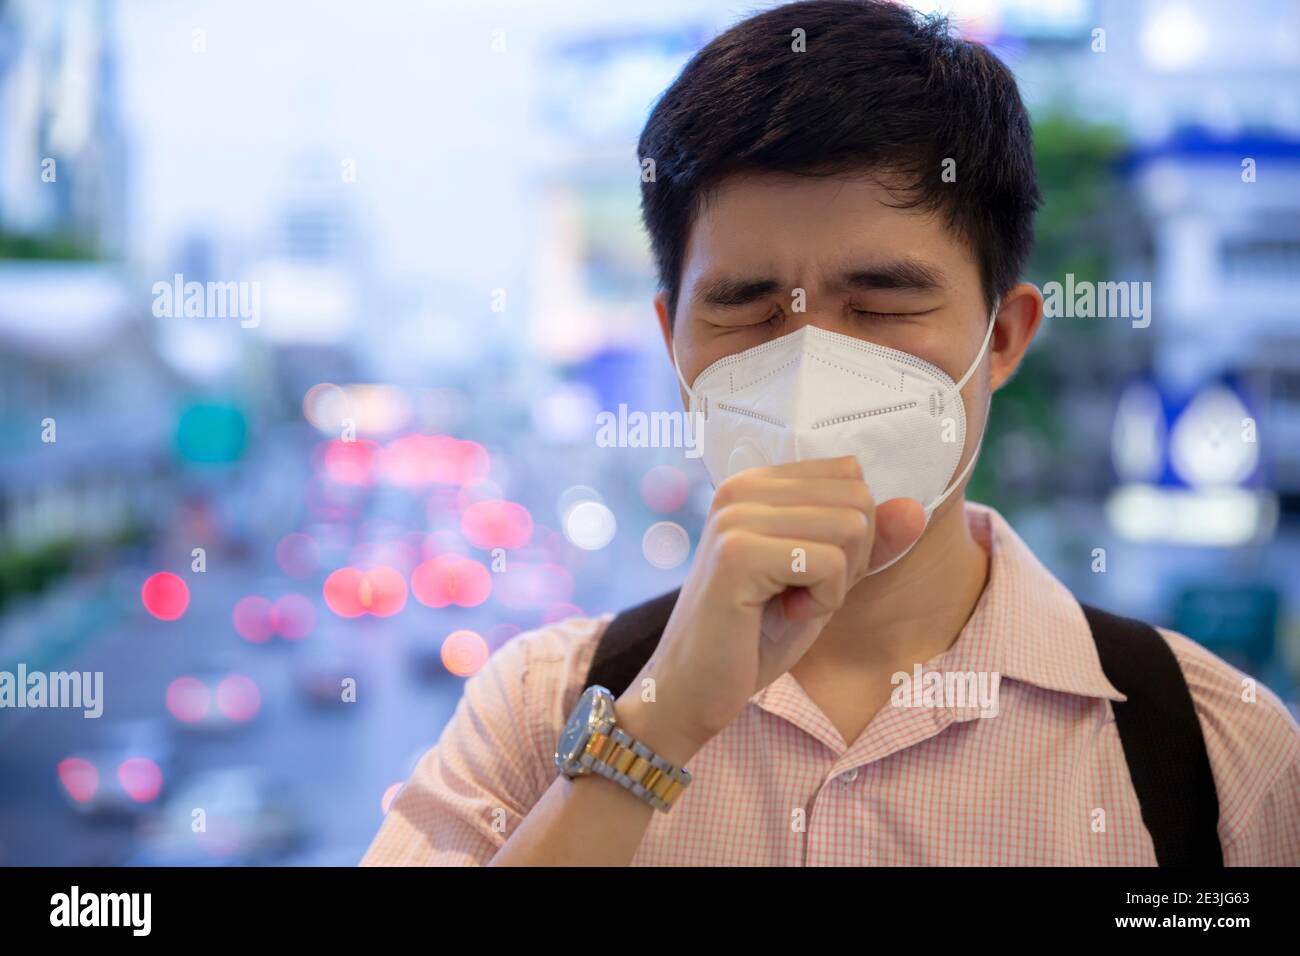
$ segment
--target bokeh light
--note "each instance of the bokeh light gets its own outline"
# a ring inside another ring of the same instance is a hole
[[[215,693],[218,710],[228,719],[235,722],[248,722],[260,711],[261,695],[256,684],[248,677],[236,674],[225,676],[218,684]]]
[[[691,542],[689,534],[684,527],[672,521],[663,521],[650,526],[642,537],[642,552],[648,563],[659,569],[670,569],[680,566],[689,556]]]
[[[468,677],[477,672],[486,662],[490,653],[487,643],[478,633],[468,630],[458,630],[447,636],[442,645],[440,655],[443,664],[449,672],[457,676]]]
[[[218,402],[202,402],[191,405],[183,411],[177,424],[176,439],[177,454],[185,461],[202,465],[225,464],[239,459],[244,449],[247,427],[244,413],[234,405]]]
[[[687,501],[689,494],[689,482],[686,476],[680,469],[670,465],[658,465],[648,471],[643,477],[640,484],[641,495],[648,507],[660,513],[666,514],[678,511]]]
[[[232,622],[237,633],[246,640],[255,643],[263,643],[269,640],[275,632],[272,603],[263,596],[245,596],[237,602],[232,612]]]
[[[373,483],[378,462],[380,448],[377,443],[367,440],[346,441],[334,440],[326,444],[322,459],[322,467],[325,474],[331,481],[341,485],[366,486]]]
[[[342,617],[349,618],[358,617],[366,613],[367,609],[361,598],[361,586],[364,581],[364,575],[360,570],[352,567],[345,567],[332,572],[323,584],[323,597],[330,610]]]
[[[600,501],[581,501],[568,510],[564,522],[564,532],[567,539],[576,546],[584,550],[593,551],[602,549],[609,545],[617,531],[617,521],[612,511]]]
[[[385,451],[383,467],[385,479],[392,484],[405,487],[421,487],[435,484],[462,486],[484,479],[490,470],[490,459],[485,449],[476,442],[460,440],[449,436],[413,434],[400,437],[390,442]]]
[[[171,572],[159,572],[150,576],[144,583],[141,590],[141,596],[144,606],[149,613],[158,619],[168,621],[176,620],[183,616],[188,606],[190,598],[188,586],[181,578]]]
[[[385,566],[379,566],[365,571],[359,586],[359,595],[362,606],[372,614],[381,617],[387,617],[396,614],[405,606],[407,598],[407,587],[405,579],[396,569]]]
[[[129,757],[120,763],[117,769],[118,782],[129,797],[139,803],[147,803],[157,799],[162,789],[163,783],[162,771],[154,761],[142,756]]]
[[[300,594],[292,593],[281,596],[275,603],[271,612],[271,622],[276,633],[289,640],[299,640],[310,635],[315,626],[316,618],[315,608],[309,599]]]
[[[488,599],[492,588],[492,576],[486,567],[476,561],[454,555],[443,555],[420,564],[413,572],[411,578],[411,591],[419,602],[429,607],[440,608],[453,604],[463,607],[476,607]]]
[[[175,719],[184,723],[198,723],[207,717],[211,704],[211,692],[206,684],[192,676],[184,675],[174,679],[167,687],[165,698],[166,707]]]
[[[98,790],[99,776],[97,769],[90,761],[79,757],[69,757],[60,761],[57,767],[58,778],[69,796],[78,803],[86,803],[93,799]]]
[[[345,389],[331,383],[320,383],[309,388],[303,399],[303,415],[315,427],[325,434],[340,434],[344,419],[354,417],[349,396]]]
[[[498,548],[516,549],[528,544],[533,532],[533,520],[527,509],[515,502],[500,500],[491,500],[474,503],[464,509],[460,528],[465,537],[474,547],[486,550]]]

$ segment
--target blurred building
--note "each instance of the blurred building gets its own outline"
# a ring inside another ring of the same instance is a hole
[[[0,450],[0,547],[28,550],[56,540],[99,541],[131,526],[151,527],[167,497],[161,493],[171,458],[169,418],[139,411],[166,408],[169,391],[177,384],[159,360],[121,270],[108,262],[30,262],[0,264]]]
[[[0,126],[0,227],[20,234],[52,236],[80,243],[107,256],[119,256],[124,250],[130,190],[126,137],[122,126],[117,48],[111,5],[107,1],[39,3],[6,0],[0,3],[0,109],[6,119]]]
[[[5,122],[0,127],[0,259],[0,327],[0,548],[30,550],[57,540],[100,540],[131,526],[147,526],[161,501],[159,484],[169,458],[165,418],[138,412],[158,408],[175,383],[159,359],[142,319],[144,296],[134,293],[127,271],[120,263],[130,184],[117,78],[117,50],[108,3],[0,3],[0,94]]]

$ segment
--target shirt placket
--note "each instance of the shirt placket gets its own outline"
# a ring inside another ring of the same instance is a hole
[[[950,711],[922,708],[892,708],[887,705],[855,743],[832,761],[823,779],[809,815],[804,864],[810,866],[868,866],[877,863],[875,855],[879,841],[879,806],[876,800],[882,762],[889,756],[913,746],[942,732],[955,719]]]
[[[950,710],[922,707],[894,707],[887,704],[850,747],[831,723],[788,672],[753,699],[755,704],[812,736],[833,754],[807,813],[803,859],[804,865],[870,865],[872,846],[878,833],[877,809],[870,796],[878,779],[879,762],[891,754],[906,749],[940,733],[956,719]]]

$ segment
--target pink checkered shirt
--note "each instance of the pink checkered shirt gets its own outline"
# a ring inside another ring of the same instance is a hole
[[[633,862],[637,865],[975,865],[1156,865],[1152,842],[1143,824],[1109,702],[1126,699],[1106,679],[1080,605],[994,510],[967,503],[967,516],[976,538],[992,557],[989,581],[970,619],[948,651],[925,663],[926,670],[1001,674],[997,716],[981,718],[976,708],[883,707],[854,743],[847,743],[789,673],[758,693],[731,726],[711,740],[688,765],[695,779],[670,813],[655,813]],[[566,717],[579,698],[597,641],[611,616],[573,619],[514,637],[468,682],[453,717],[394,800],[361,865],[482,865],[489,861],[555,778],[554,749]],[[1245,675],[1181,634],[1160,630],[1183,668],[1206,741],[1220,804],[1219,834],[1227,865],[1300,865],[1300,728],[1281,701],[1263,685],[1250,702]]]

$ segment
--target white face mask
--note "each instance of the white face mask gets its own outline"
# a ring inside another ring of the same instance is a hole
[[[867,484],[878,504],[897,497],[913,498],[924,506],[927,524],[932,513],[968,475],[978,455],[978,446],[960,475],[951,481],[966,444],[966,414],[960,391],[979,366],[991,338],[997,311],[995,304],[980,352],[957,383],[940,368],[911,354],[810,326],[712,363],[689,386],[681,375],[673,344],[674,362],[700,433],[698,437],[705,466],[714,485],[746,468],[849,455],[858,458]]]

